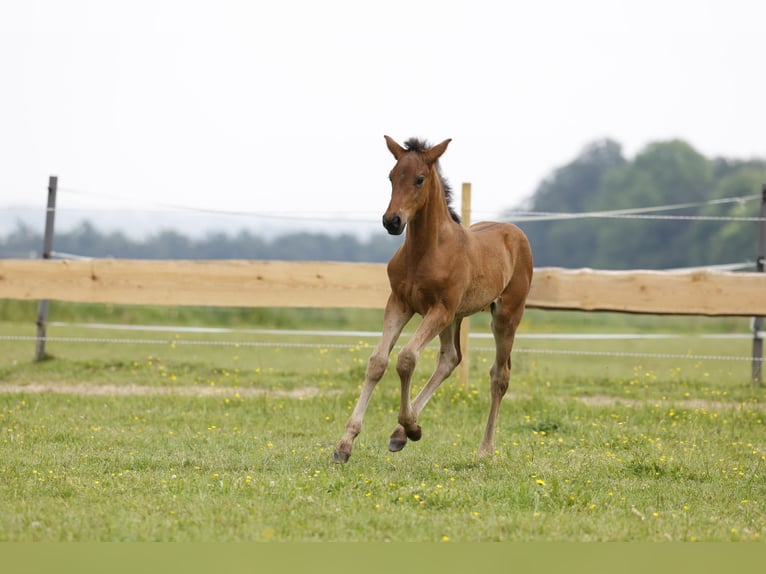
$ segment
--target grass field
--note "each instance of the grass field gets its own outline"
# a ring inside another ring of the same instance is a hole
[[[398,382],[390,372],[378,387],[349,465],[332,465],[330,456],[358,393],[374,338],[261,335],[244,331],[217,333],[96,331],[78,326],[50,326],[50,337],[99,338],[101,342],[48,342],[53,359],[35,365],[31,341],[4,339],[0,351],[0,541],[444,541],[761,541],[766,534],[766,391],[749,383],[750,361],[699,358],[750,355],[749,340],[700,338],[698,333],[747,331],[746,323],[695,319],[687,321],[644,317],[631,320],[595,315],[556,321],[532,313],[526,327],[532,332],[580,327],[585,331],[685,332],[688,336],[650,340],[583,341],[519,339],[509,395],[502,408],[494,460],[478,462],[474,457],[488,409],[489,340],[472,340],[469,384],[464,387],[453,377],[444,384],[421,416],[424,438],[396,455],[385,450],[398,410]],[[373,329],[373,313],[358,320],[339,314],[304,318],[303,327]],[[9,318],[0,324],[0,336],[32,336],[31,323]],[[435,349],[425,350],[416,377],[423,383],[435,361]],[[296,327],[300,314],[267,324]],[[199,318],[175,317],[181,325],[199,322]],[[217,315],[213,322],[237,323]],[[471,326],[482,331],[481,318]],[[170,322],[159,313],[155,322]]]

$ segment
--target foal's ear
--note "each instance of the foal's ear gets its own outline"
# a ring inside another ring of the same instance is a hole
[[[390,137],[386,135],[384,135],[388,149],[393,155],[398,162],[399,158],[407,151]]]
[[[424,158],[427,164],[430,165],[434,164],[446,150],[448,145],[451,141],[451,137],[438,144],[432,147],[425,152]]]

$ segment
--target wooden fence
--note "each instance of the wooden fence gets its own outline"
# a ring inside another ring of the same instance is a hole
[[[132,260],[101,259],[87,260],[7,260],[0,260],[0,298],[22,300],[53,300],[100,303],[262,307],[338,307],[383,308],[389,291],[385,264],[332,263],[328,262]],[[711,271],[602,271],[585,269],[537,268],[527,306],[531,308],[626,312],[631,313],[724,316],[766,316],[766,274]]]
[[[50,176],[43,260],[0,260],[0,299],[39,300],[36,360],[44,356],[48,300],[101,303],[261,307],[339,307],[382,308],[389,293],[385,265],[323,262],[228,261],[71,260],[51,261],[56,198],[57,177]],[[766,314],[766,273],[766,183],[762,192],[757,268],[760,273],[735,273],[703,270],[670,272],[644,271],[602,271],[587,269],[536,268],[527,304],[528,308],[626,312],[631,313],[755,317],[753,349],[753,383],[761,380],[763,318]],[[470,184],[464,182],[462,212],[465,225],[470,223]],[[463,328],[463,347],[467,349],[468,321]]]

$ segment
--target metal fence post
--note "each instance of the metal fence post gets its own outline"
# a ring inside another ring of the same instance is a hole
[[[52,251],[56,202],[57,184],[57,176],[50,176],[49,179],[45,230],[42,257],[44,259],[50,259]],[[35,362],[39,362],[45,358],[45,352],[48,312],[48,300],[41,300],[38,307],[37,324],[37,332],[35,356]]]

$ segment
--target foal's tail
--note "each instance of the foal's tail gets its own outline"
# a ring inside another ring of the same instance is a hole
[[[456,326],[454,332],[454,340],[453,338],[454,345],[457,355],[457,364],[459,365],[462,360],[461,337],[460,335],[461,331],[462,318],[456,320]]]

